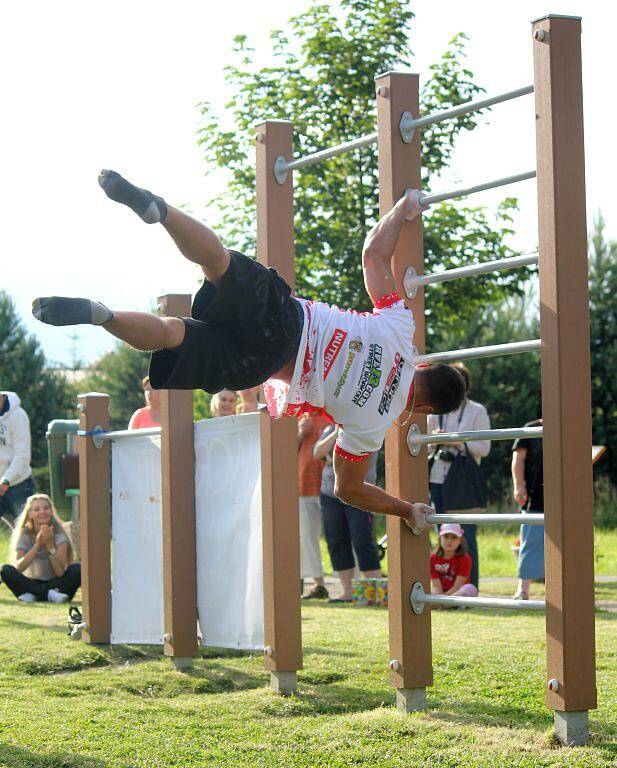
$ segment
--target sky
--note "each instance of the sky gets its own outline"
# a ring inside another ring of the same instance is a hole
[[[223,179],[217,174],[206,176],[204,157],[195,140],[200,123],[198,103],[208,100],[220,114],[229,95],[223,78],[235,35],[247,34],[263,64],[269,61],[271,29],[284,27],[286,19],[309,6],[308,0],[262,1],[235,0],[231,5],[179,0],[172,4],[153,0],[111,0],[98,4],[64,0],[60,3],[33,0],[4,6],[0,36],[0,63],[3,73],[3,119],[0,124],[2,181],[0,185],[2,288],[11,296],[28,330],[37,336],[49,362],[70,365],[76,357],[89,363],[114,346],[114,339],[97,327],[51,328],[31,318],[31,298],[41,295],[89,296],[119,310],[150,310],[158,294],[194,292],[198,286],[199,272],[179,255],[160,227],[143,225],[131,212],[106,200],[95,179],[101,167],[115,169],[207,222],[216,220],[216,212],[206,202],[222,190]],[[602,210],[608,236],[617,239],[617,197],[614,193],[614,64],[610,53],[617,24],[617,6],[594,0],[563,0],[555,7],[531,0],[500,5],[500,13],[485,1],[417,0],[411,3],[415,16],[410,43],[410,69],[426,80],[429,66],[439,58],[455,33],[467,33],[467,65],[488,95],[533,83],[531,21],[550,12],[584,17],[582,43],[588,220]],[[530,170],[535,166],[535,135],[532,95],[492,108],[476,130],[460,136],[449,173],[433,183],[433,191]],[[537,245],[536,182],[528,181],[511,188],[479,194],[473,202],[494,209],[505,194],[518,196],[520,205],[513,246],[526,250]]]

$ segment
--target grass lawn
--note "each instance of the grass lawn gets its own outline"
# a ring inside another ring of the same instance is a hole
[[[561,748],[552,740],[552,715],[544,706],[544,617],[536,614],[499,612],[435,612],[433,619],[435,685],[429,690],[429,711],[401,717],[394,709],[394,693],[388,682],[387,614],[383,609],[321,604],[303,606],[304,670],[299,673],[300,695],[286,700],[270,692],[260,656],[204,651],[191,673],[177,673],[154,647],[94,647],[70,641],[65,634],[66,606],[20,604],[0,588],[0,767],[39,768],[189,768],[207,766],[405,767],[465,768],[608,767],[617,764],[617,614],[597,613],[599,709],[591,713],[592,746],[574,749]]]

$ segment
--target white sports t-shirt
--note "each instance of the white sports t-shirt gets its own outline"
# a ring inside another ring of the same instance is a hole
[[[335,306],[298,299],[304,307],[305,320],[291,385],[272,379],[263,384],[269,411],[272,416],[299,416],[305,413],[326,415],[340,426],[336,447],[338,453],[351,460],[357,460],[381,448],[388,428],[407,406],[415,370],[413,360],[418,353],[412,342],[415,327],[412,314],[397,294],[393,293],[379,300],[372,313],[341,310]]]

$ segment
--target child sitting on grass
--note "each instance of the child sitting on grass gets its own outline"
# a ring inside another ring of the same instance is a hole
[[[478,593],[476,587],[469,583],[472,563],[463,534],[461,525],[447,523],[441,525],[439,531],[439,544],[435,552],[430,554],[431,593],[453,596],[475,597]]]

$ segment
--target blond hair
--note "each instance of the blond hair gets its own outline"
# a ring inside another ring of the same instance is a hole
[[[237,403],[238,395],[236,391],[224,388],[224,389],[217,393],[212,396],[210,403],[210,412],[213,417],[219,417],[220,401],[220,396],[221,392],[227,391],[232,393]]]
[[[29,496],[23,510],[16,520],[11,539],[11,552],[14,561],[17,557],[17,547],[19,540],[24,532],[27,532],[34,543],[35,538],[34,523],[29,514],[35,501],[41,500],[47,501],[51,509],[52,516],[50,522],[54,535],[63,532],[66,536],[68,540],[67,565],[74,561],[74,548],[70,534],[59,516],[51,498],[45,494],[40,493]]]

